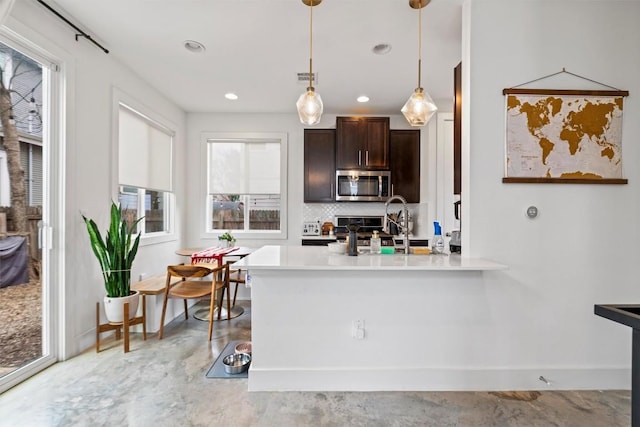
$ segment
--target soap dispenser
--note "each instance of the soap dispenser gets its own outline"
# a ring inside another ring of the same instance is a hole
[[[381,251],[381,239],[377,230],[373,230],[373,235],[370,239],[370,252],[373,254],[379,254]]]
[[[431,250],[433,254],[443,254],[445,245],[444,244],[444,240],[442,236],[441,226],[440,226],[439,222],[435,221],[434,224],[434,234]]]

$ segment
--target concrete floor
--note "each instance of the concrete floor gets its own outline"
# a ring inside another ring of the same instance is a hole
[[[246,313],[228,322],[224,321],[214,323],[214,337],[211,344],[206,340],[207,323],[190,318],[187,322],[179,317],[165,329],[165,338],[160,341],[153,333],[145,343],[138,333],[132,337],[130,353],[124,355],[121,345],[112,341],[104,344],[99,355],[92,349],[68,361],[57,364],[0,396],[0,426],[201,426],[475,426],[630,426],[630,391],[545,391],[533,401],[514,400],[486,392],[247,392],[247,379],[206,379],[205,373],[229,341],[250,339],[250,304],[242,301]]]

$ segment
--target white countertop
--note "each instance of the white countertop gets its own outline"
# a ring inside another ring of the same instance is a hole
[[[403,270],[464,271],[502,270],[509,268],[505,265],[485,259],[469,258],[458,255],[449,255],[361,254],[357,256],[330,253],[326,246],[264,246],[242,259],[234,263],[234,267],[241,267],[252,270],[364,270],[368,271],[377,270]]]

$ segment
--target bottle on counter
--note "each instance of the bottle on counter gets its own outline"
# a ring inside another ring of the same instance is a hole
[[[373,254],[379,254],[381,251],[381,239],[377,230],[376,230],[372,232],[374,233],[370,239],[370,252]]]
[[[434,224],[434,238],[433,238],[431,250],[433,254],[443,254],[445,249],[444,240],[442,236],[441,226],[440,226],[439,222],[435,221]]]
[[[357,243],[357,231],[360,225],[356,224],[349,224],[347,227],[349,231],[347,247],[349,256],[358,256]]]

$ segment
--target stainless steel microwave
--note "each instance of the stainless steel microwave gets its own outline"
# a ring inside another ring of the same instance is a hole
[[[390,196],[390,171],[345,170],[336,170],[336,201],[386,201]]]

